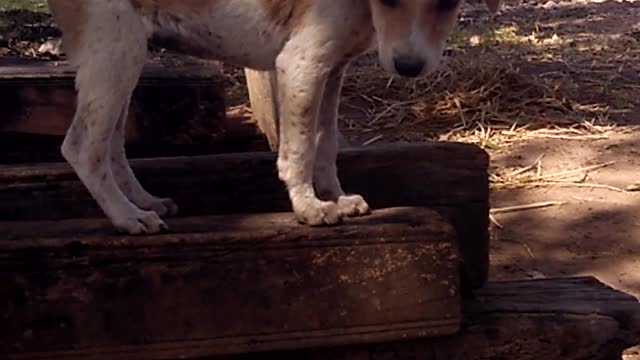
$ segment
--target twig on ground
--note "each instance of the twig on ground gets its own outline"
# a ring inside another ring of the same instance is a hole
[[[538,167],[541,162],[541,161],[545,154],[543,153],[530,165],[528,166],[515,171],[506,176],[509,178],[511,178],[525,173]]]
[[[528,253],[531,258],[535,258],[535,256],[531,249],[525,242],[521,241],[516,241],[523,246]]]
[[[489,214],[489,219],[497,228],[502,229],[505,227],[499,222],[497,220],[492,214]]]
[[[612,165],[616,163],[616,161],[608,161],[610,162],[590,166],[554,173],[538,176],[538,179],[547,179],[579,174],[607,167]]]
[[[385,136],[381,134],[382,135],[378,135],[366,141],[361,145],[363,146],[367,146],[371,145],[376,142],[380,140]]]
[[[569,140],[599,140],[608,139],[609,137],[610,136],[604,135],[579,135],[571,136],[561,135],[539,134],[532,134],[531,137],[540,138],[552,139]]]
[[[622,192],[627,192],[624,189],[610,185],[589,183],[564,182],[556,181],[550,181],[548,182],[528,183],[525,185],[533,186],[537,186],[541,187],[548,186],[574,187],[611,190],[611,191]]]
[[[565,202],[553,201],[549,201],[547,202],[542,202],[530,204],[513,206],[500,208],[494,208],[490,210],[490,214],[494,214],[507,213],[521,211],[531,210],[545,208],[547,207],[563,205]]]

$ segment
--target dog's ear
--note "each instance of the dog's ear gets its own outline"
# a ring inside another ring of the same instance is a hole
[[[495,14],[498,10],[501,4],[501,0],[485,0],[485,2],[489,10],[492,14]]]

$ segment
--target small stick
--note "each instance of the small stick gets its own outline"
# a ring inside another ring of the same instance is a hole
[[[385,136],[383,135],[378,135],[368,140],[361,145],[363,146],[367,146],[372,144],[380,140]]]
[[[616,163],[616,161],[611,161],[609,162],[585,167],[571,170],[555,173],[549,174],[542,176],[537,177],[540,179],[546,179],[556,177],[562,177],[570,175],[574,175],[580,173],[587,172],[599,169],[610,166]]]
[[[388,106],[385,110],[381,112],[372,119],[367,125],[368,126],[372,126],[395,108],[395,104],[391,104],[393,105]]]
[[[395,78],[394,76],[391,76],[388,81],[386,85],[386,89],[389,89],[391,86]]]
[[[583,183],[577,183],[555,182],[548,182],[546,183],[533,183],[530,185],[538,185],[542,186],[547,185],[557,185],[565,187],[574,187],[593,188],[610,190],[618,192],[627,192],[623,189],[618,187],[603,184]]]
[[[541,160],[537,163],[536,176],[538,178],[540,178],[542,175],[542,159],[539,159]]]
[[[465,127],[467,126],[467,122],[465,118],[463,109],[462,108],[460,100],[456,97],[455,99],[454,97],[454,102],[457,108],[461,121]]]
[[[524,205],[513,206],[500,208],[494,208],[490,210],[490,214],[494,214],[507,213],[521,211],[539,209],[554,206],[562,205],[565,202],[553,201],[543,202]]]
[[[531,165],[528,166],[515,171],[508,175],[508,177],[513,177],[527,172],[536,168],[544,156],[546,154],[542,153]]]
[[[518,240],[503,240],[501,241],[508,242],[518,244],[522,246],[527,252],[531,258],[535,258],[535,256],[531,249],[525,242]]]
[[[522,241],[518,241],[525,249],[527,251],[531,258],[535,258],[535,256],[531,249],[527,244]]]
[[[497,228],[502,229],[505,227],[499,222],[497,220],[492,214],[489,214],[489,218],[490,220]]]
[[[499,184],[497,185],[502,185],[502,187],[519,187],[547,187],[551,186],[568,187],[577,187],[599,189],[603,189],[610,190],[618,192],[627,192],[627,190],[618,187],[607,185],[602,184],[584,183],[571,182],[551,181],[546,181],[544,182],[514,182]]]
[[[543,134],[532,134],[531,137],[540,138],[556,139],[567,140],[594,140],[609,139],[609,136],[605,135],[589,135],[567,136],[559,135]]]

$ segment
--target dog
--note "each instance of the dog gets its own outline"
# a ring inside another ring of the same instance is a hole
[[[382,67],[391,73],[407,77],[416,77],[428,74],[438,66],[449,34],[455,24],[462,0],[81,0],[47,0],[55,21],[61,29],[63,46],[70,60],[78,68],[75,80],[77,95],[76,111],[61,148],[63,156],[115,227],[130,234],[158,233],[168,228],[161,218],[177,214],[178,208],[172,199],[154,197],[140,185],[128,163],[124,148],[124,133],[130,99],[142,71],[149,41],[189,55],[217,60],[252,69],[277,72],[280,125],[277,165],[279,177],[286,185],[293,211],[300,222],[314,226],[339,223],[345,217],[366,215],[370,208],[362,196],[344,193],[337,175],[337,114],[343,75],[351,60],[362,53],[376,49]],[[500,0],[484,0],[492,12],[497,11]]]

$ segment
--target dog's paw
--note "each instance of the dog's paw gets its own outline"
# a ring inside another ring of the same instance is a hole
[[[168,229],[167,225],[162,221],[156,212],[152,211],[135,210],[132,213],[113,220],[114,226],[119,230],[127,233],[131,235],[152,234],[159,233]]]
[[[359,216],[368,214],[370,210],[369,206],[362,196],[358,195],[342,195],[338,197],[337,203],[339,210],[341,216],[345,216],[350,217]]]
[[[154,211],[159,217],[166,217],[175,216],[178,212],[179,209],[177,205],[172,199],[168,198],[153,198],[150,202],[143,207],[144,209]]]
[[[339,209],[338,204],[334,202],[322,201],[318,199],[310,199],[297,206],[294,206],[294,211],[299,222],[312,226],[331,225],[337,224],[341,222],[341,215]]]

